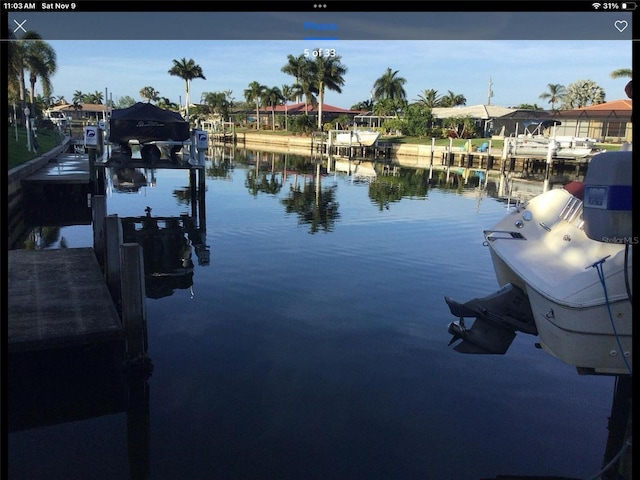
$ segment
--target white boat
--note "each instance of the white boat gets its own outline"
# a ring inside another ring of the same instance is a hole
[[[370,130],[365,130],[353,129],[355,130],[341,131],[335,131],[334,145],[345,146],[373,146],[378,140],[381,132]]]
[[[450,311],[461,319],[450,324],[449,331],[453,336],[450,344],[462,339],[455,349],[465,353],[505,353],[518,331],[538,336],[541,349],[584,373],[622,375],[631,375],[632,357],[632,304],[631,297],[632,259],[631,244],[635,243],[631,228],[631,176],[632,152],[602,152],[591,159],[584,183],[576,182],[563,188],[549,190],[520,205],[484,234],[500,289],[487,297],[474,299],[463,304],[446,297]],[[464,323],[464,317],[476,317],[470,329]]]
[[[590,157],[603,151],[596,146],[596,140],[587,137],[567,136],[555,136],[555,128],[561,122],[549,120],[537,122],[532,122],[526,125],[524,132],[513,137],[505,138],[504,147],[508,156],[525,156],[529,155],[533,157],[547,158],[550,152],[553,159],[582,159]],[[549,137],[543,132],[552,127],[552,133]]]

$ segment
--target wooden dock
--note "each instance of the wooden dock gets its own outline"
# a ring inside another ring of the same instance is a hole
[[[9,250],[8,255],[8,352],[12,353],[120,341],[124,339],[123,327],[92,247],[48,250]]]
[[[33,183],[80,184],[89,184],[90,178],[89,160],[88,154],[76,153],[62,153],[56,157],[56,161],[47,164],[23,180],[23,182]]]

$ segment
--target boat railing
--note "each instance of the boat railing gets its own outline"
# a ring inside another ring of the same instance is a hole
[[[569,223],[573,223],[577,228],[581,229],[583,225],[582,216],[583,206],[583,202],[578,198],[572,196],[566,203],[557,216],[561,219]]]

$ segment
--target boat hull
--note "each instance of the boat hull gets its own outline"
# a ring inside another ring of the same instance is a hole
[[[538,196],[512,211],[491,230],[485,231],[486,243],[489,247],[496,277],[500,285],[513,284],[522,289],[528,297],[541,346],[546,352],[585,373],[611,374],[618,375],[629,374],[632,363],[632,307],[627,292],[632,266],[631,253],[625,258],[625,246],[594,241],[588,238],[582,228],[582,202],[564,189],[555,189]]]
[[[632,361],[631,305],[629,301],[616,302],[610,306],[613,315],[610,320],[607,305],[603,304],[583,309],[568,308],[546,298],[530,286],[527,286],[527,292],[537,329],[541,347],[548,353],[564,362],[577,368],[584,373],[612,374],[617,375],[629,374]]]
[[[346,146],[373,146],[378,140],[380,133],[373,131],[365,131],[355,130],[357,131],[337,132],[335,139],[335,145]]]

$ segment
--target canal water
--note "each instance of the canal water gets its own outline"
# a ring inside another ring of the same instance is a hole
[[[154,368],[144,386],[142,415],[131,414],[131,397],[121,411],[96,414],[78,412],[68,421],[36,423],[9,433],[7,464],[10,479],[92,478],[213,479],[431,479],[478,480],[508,475],[589,478],[600,470],[606,445],[614,377],[584,376],[535,347],[536,338],[519,333],[506,355],[463,355],[450,348],[447,326],[452,320],[444,295],[463,301],[492,292],[498,288],[482,233],[506,214],[510,202],[494,197],[491,180],[434,172],[431,182],[426,171],[403,169],[384,176],[381,165],[320,165],[305,156],[239,151],[207,159],[204,192],[195,196],[193,179],[185,169],[106,169],[107,213],[120,216],[131,238],[146,238],[148,353]],[[20,248],[65,248],[93,246],[90,225],[40,226],[31,231]],[[165,235],[144,236],[145,227]],[[44,395],[37,399],[45,407],[51,400]],[[35,361],[32,377],[42,374]]]

